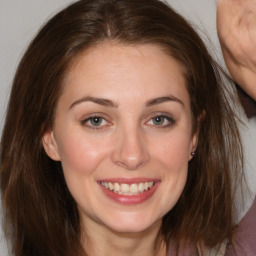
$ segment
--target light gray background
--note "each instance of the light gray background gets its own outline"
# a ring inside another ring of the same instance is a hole
[[[38,30],[50,17],[67,4],[73,2],[70,0],[0,0],[0,136],[2,131],[4,122],[6,108],[8,100],[11,85],[15,70],[22,55],[29,42]],[[223,63],[220,52],[220,48],[217,40],[215,23],[216,11],[216,0],[168,0],[168,2],[188,19],[193,22],[204,39],[214,57],[218,59],[219,62]],[[2,237],[1,228],[0,229],[0,256],[6,256],[7,254],[6,246]],[[253,150],[255,150],[250,137],[246,143],[251,144],[252,145],[250,150],[251,154],[250,158],[253,158]]]

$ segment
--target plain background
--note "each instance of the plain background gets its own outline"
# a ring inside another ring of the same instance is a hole
[[[63,7],[72,2],[71,0],[0,0],[0,135],[1,135],[4,123],[5,113],[12,81],[17,65],[27,46],[38,30],[47,20]],[[176,9],[184,16],[194,24],[194,26],[202,36],[214,58],[218,60],[218,62],[223,63],[217,38],[215,22],[216,23],[216,0],[168,0],[167,2]],[[7,256],[6,246],[0,226],[0,256]],[[247,136],[246,144],[251,145],[249,150],[250,154],[249,158],[253,159],[253,152],[255,152],[253,139]],[[256,166],[255,162],[250,165]]]

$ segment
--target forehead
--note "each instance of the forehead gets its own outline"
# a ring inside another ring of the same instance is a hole
[[[163,73],[168,67],[167,62],[173,62],[172,69],[175,65],[184,76],[186,73],[186,69],[184,65],[172,55],[171,51],[165,47],[161,47],[157,45],[151,44],[141,44],[129,45],[118,43],[105,42],[89,48],[79,54],[72,62],[68,69],[67,73],[67,77],[70,78],[75,69],[79,69],[83,65],[87,65],[87,67],[95,68],[94,64],[95,65],[101,67],[104,65],[104,61],[108,61],[107,67],[113,65],[116,67],[127,66],[130,64],[134,65],[135,63],[138,65],[151,64],[152,67],[159,67],[164,68]]]
[[[185,74],[185,68],[175,59],[158,46],[152,45],[135,45],[131,46],[106,43],[89,49],[78,56],[69,69],[66,76],[64,87],[64,94],[66,93],[76,98],[75,94],[88,94],[90,96],[108,96],[110,97],[119,95],[123,97],[128,96],[128,91],[134,91],[133,96],[142,94],[151,98],[154,93],[156,97],[169,92],[180,98],[189,97],[186,87]]]

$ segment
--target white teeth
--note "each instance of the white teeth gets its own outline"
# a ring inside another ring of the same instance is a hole
[[[138,185],[136,184],[131,184],[130,187],[130,189],[129,189],[131,193],[138,193]]]
[[[144,190],[144,183],[139,183],[139,187],[138,185],[139,192],[143,192]]]
[[[130,188],[128,184],[121,184],[121,191],[124,193],[130,192]]]
[[[108,187],[105,185],[104,186],[110,190],[113,190],[114,189],[114,185],[110,182],[107,183],[108,185]],[[105,181],[104,184],[107,184],[105,183]]]
[[[129,185],[129,184],[124,183],[118,184],[120,183],[105,182],[101,182],[102,185],[106,188],[116,193],[123,195],[136,195],[143,192],[148,190],[153,187],[154,183],[154,182],[150,181],[152,182],[138,183],[139,184],[134,183]]]
[[[120,185],[118,183],[114,183],[114,190],[115,192],[119,192],[120,190]]]

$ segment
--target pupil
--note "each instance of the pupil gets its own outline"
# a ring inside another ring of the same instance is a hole
[[[164,120],[163,117],[155,117],[154,119],[154,123],[158,125],[163,123]]]
[[[97,125],[96,126],[101,124],[102,120],[100,117],[94,117],[91,121],[93,125]]]

